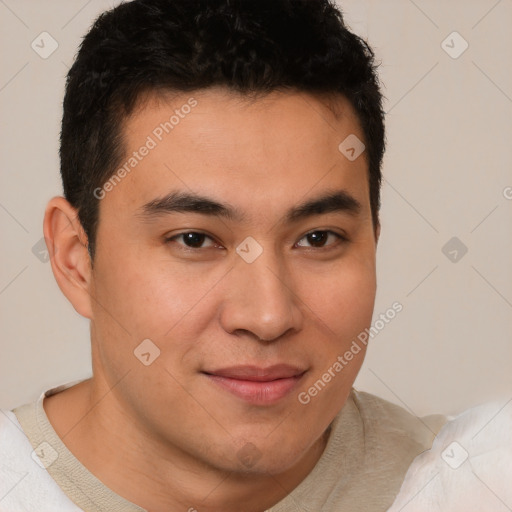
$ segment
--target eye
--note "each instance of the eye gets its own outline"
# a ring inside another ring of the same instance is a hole
[[[212,238],[204,233],[198,232],[184,232],[166,239],[167,244],[168,243],[177,241],[179,246],[181,245],[191,249],[198,249],[212,247],[216,245]],[[209,240],[211,243],[205,246],[203,245],[205,240]],[[183,243],[178,242],[180,238]]]
[[[348,242],[347,238],[333,231],[327,230],[315,230],[305,235],[296,245],[300,247],[308,247],[318,249],[326,247],[336,246],[343,242]],[[164,241],[167,243],[176,243],[185,249],[205,249],[215,247],[220,247],[211,237],[204,233],[192,231],[178,234],[168,238]],[[306,240],[307,245],[301,241]],[[332,243],[328,243],[330,239]]]
[[[335,246],[342,242],[348,242],[347,238],[339,234],[332,231],[326,230],[316,230],[305,235],[297,244],[298,246],[305,247],[321,248],[326,247]],[[335,243],[326,244],[328,240],[334,237]],[[310,246],[299,243],[303,240],[306,240],[309,245]]]

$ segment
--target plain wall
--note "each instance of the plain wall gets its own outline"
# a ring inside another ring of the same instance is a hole
[[[506,400],[512,397],[512,75],[511,2],[490,0],[415,1],[409,0],[351,0],[339,2],[352,29],[371,43],[379,62],[387,115],[387,152],[384,160],[381,219],[382,232],[378,248],[378,286],[375,320],[398,300],[404,309],[371,339],[366,360],[355,387],[380,395],[420,415],[433,412],[456,413],[469,406],[494,398]],[[52,196],[60,194],[58,139],[65,76],[81,39],[97,15],[113,4],[106,1],[7,1],[0,3],[2,59],[0,71],[1,147],[0,227],[2,244],[0,274],[1,335],[0,342],[0,407],[10,408],[37,398],[42,390],[90,375],[89,327],[62,295],[54,280],[49,263],[42,262],[32,251],[42,236],[42,222],[45,205]],[[44,60],[30,46],[44,30],[58,42],[57,51]],[[469,45],[465,52],[453,59],[465,43],[453,31],[457,31]],[[443,248],[454,236],[456,245]]]

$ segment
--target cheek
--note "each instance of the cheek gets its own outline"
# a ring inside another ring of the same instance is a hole
[[[357,336],[371,324],[376,288],[374,260],[370,254],[365,260],[363,256],[343,259],[336,263],[336,267],[315,277],[315,286],[304,286],[305,302],[312,311],[311,320],[317,327],[317,333],[323,334],[315,336],[314,350],[310,352],[312,364],[311,374],[301,389],[303,399],[300,403],[304,405],[304,413],[308,411],[319,417],[331,417],[339,410],[345,401],[362,364],[366,350],[366,345],[357,343]]]
[[[308,278],[308,282],[303,282],[301,296],[307,305],[318,319],[322,321],[328,338],[332,339],[336,338],[338,346],[340,341],[345,342],[366,328],[371,322],[376,290],[375,265],[371,258],[367,259],[354,257],[340,260],[334,267],[325,272],[314,274],[314,279]]]
[[[166,261],[155,261],[148,258],[126,256],[117,260],[111,257],[105,260],[105,265],[100,264],[95,272],[95,280],[98,284],[95,290],[98,303],[102,304],[107,312],[121,323],[135,336],[159,338],[173,328],[200,299],[208,285],[208,279],[192,277],[181,268]],[[111,323],[113,318],[106,318]]]
[[[187,366],[182,364],[188,353],[193,351],[192,364],[196,361],[198,352],[197,339],[209,326],[217,311],[212,305],[212,290],[225,272],[225,268],[200,271],[171,263],[167,258],[151,259],[139,255],[131,256],[126,253],[122,259],[110,256],[99,259],[95,269],[97,286],[93,323],[95,331],[94,339],[99,349],[98,354],[105,371],[118,378],[129,368],[139,369],[140,363],[134,356],[134,351],[143,340],[150,339],[160,351],[157,364],[170,369],[177,376],[186,374]]]

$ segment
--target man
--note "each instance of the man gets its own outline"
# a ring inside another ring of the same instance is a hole
[[[371,49],[344,26],[340,11],[329,0],[134,0],[101,15],[85,38],[67,80],[61,139],[61,170],[65,196],[49,201],[43,227],[57,284],[78,313],[90,319],[93,377],[43,393],[38,401],[0,415],[0,440],[5,488],[0,500],[0,510],[61,511],[294,511],[385,510],[393,504],[412,459],[429,448],[445,417],[418,418],[377,397],[351,388],[364,359],[376,292],[375,255],[380,229],[378,212],[384,130],[380,91]]]

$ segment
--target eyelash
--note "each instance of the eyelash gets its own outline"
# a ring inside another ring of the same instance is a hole
[[[321,250],[326,251],[337,247],[341,244],[349,242],[349,239],[345,236],[331,230],[319,230],[317,229],[304,234],[299,241],[314,233],[325,233],[329,235],[332,234],[338,239],[337,243],[321,247],[306,246],[305,249],[314,251]],[[185,235],[190,234],[203,235],[211,240],[215,243],[214,239],[211,236],[199,231],[186,231],[165,239],[165,243],[168,244]],[[183,251],[190,252],[195,252],[208,249],[217,248],[219,246],[202,247],[196,248],[187,246],[183,244],[178,244]]]

